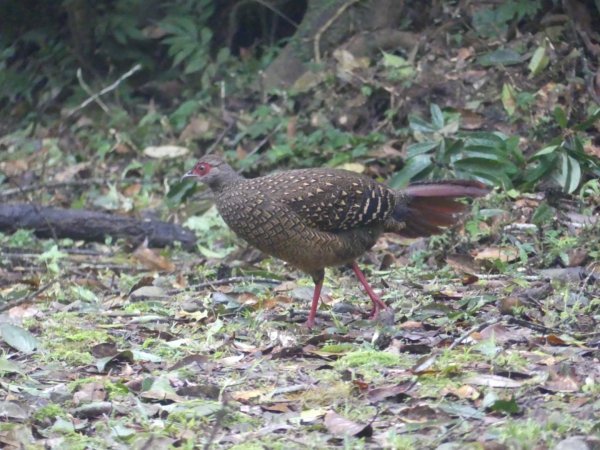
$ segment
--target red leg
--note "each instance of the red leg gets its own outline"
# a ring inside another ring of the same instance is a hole
[[[305,324],[308,329],[312,328],[315,324],[316,314],[320,297],[321,287],[322,289],[323,280],[315,284],[314,292],[311,307],[308,318]]]
[[[373,303],[373,308],[370,315],[371,318],[375,318],[381,309],[386,309],[387,305],[380,299],[369,284],[366,278],[356,262],[352,262],[352,268],[356,276],[360,282],[363,286],[367,293]]]

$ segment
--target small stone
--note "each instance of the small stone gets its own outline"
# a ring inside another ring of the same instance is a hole
[[[559,442],[554,448],[554,450],[591,450],[591,448],[586,441],[585,436],[571,436]]]
[[[86,404],[76,408],[72,411],[74,416],[81,418],[93,418],[101,416],[110,414],[113,406],[111,402],[94,402],[92,403]]]

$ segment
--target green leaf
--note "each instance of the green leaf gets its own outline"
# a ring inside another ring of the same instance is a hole
[[[514,398],[510,400],[497,400],[491,405],[489,409],[493,411],[502,412],[509,414],[518,414],[520,411],[520,409]]]
[[[544,201],[537,207],[531,219],[533,224],[540,226],[551,221],[554,217],[555,211],[548,203]]]
[[[514,166],[511,164],[509,165],[490,159],[478,157],[469,157],[454,162],[454,167],[457,172],[460,172],[460,176],[466,176],[469,178],[473,178],[484,179],[481,181],[487,181],[497,185],[508,187],[512,185],[508,174],[513,173]]]
[[[560,156],[561,163],[560,168],[554,175],[554,180],[562,187],[564,191],[567,191],[568,187],[570,183],[569,178],[570,180],[570,169],[568,155],[561,151]]]
[[[396,55],[383,51],[383,65],[386,67],[399,68],[404,66],[408,64],[406,59]]]
[[[489,172],[490,173],[495,173],[499,170],[502,171],[504,167],[504,164],[496,160],[483,157],[479,156],[477,157],[469,157],[458,160],[454,162],[455,168],[465,171],[471,171],[483,173]]]
[[[131,363],[134,362],[133,353],[129,350],[125,350],[117,353],[117,354],[110,356],[99,358],[96,361],[96,367],[99,372],[103,372],[106,371],[108,365],[114,363],[123,361]]]
[[[167,196],[165,200],[168,207],[171,208],[179,207],[185,200],[195,193],[198,189],[198,184],[193,182],[190,180],[184,180],[175,183],[169,191]]]
[[[549,59],[546,48],[543,46],[539,46],[534,53],[532,57],[528,67],[530,71],[530,75],[529,78],[532,78],[540,74],[548,65],[550,60]]]
[[[472,132],[461,134],[461,137],[465,137],[466,145],[472,145],[485,146],[489,147],[496,148],[502,147],[507,139],[507,137],[496,133],[488,132]]]
[[[381,52],[383,53],[383,66],[394,69],[393,73],[403,79],[405,79],[413,77],[415,73],[414,67],[410,64],[408,60],[400,56],[385,52]]]
[[[432,124],[438,129],[440,129],[444,127],[444,119],[443,114],[441,110],[437,104],[432,104],[430,105],[430,109],[432,120]]]
[[[579,186],[579,183],[581,183],[581,166],[577,160],[571,156],[567,154],[567,158],[569,166],[569,181],[566,187],[566,191],[570,194],[576,191]]]
[[[573,127],[574,130],[579,131],[584,131],[591,127],[593,127],[596,122],[596,121],[600,119],[600,108],[598,108],[584,121],[581,123]]]
[[[438,130],[435,126],[421,118],[417,116],[409,116],[409,126],[411,130],[415,132],[428,133],[432,133]]]
[[[184,71],[185,74],[188,74],[201,71],[203,69],[204,69],[209,61],[208,56],[203,50],[198,50],[200,51],[195,52],[193,56],[190,57],[186,64]]]
[[[153,362],[157,363],[162,361],[162,358],[160,356],[156,355],[150,353],[137,350],[131,350],[131,352],[133,356],[134,361],[140,361]]]
[[[389,186],[396,189],[406,186],[412,178],[427,169],[432,165],[431,157],[427,155],[418,155],[407,160],[405,166],[393,176],[389,181]]]
[[[566,129],[568,124],[567,118],[564,109],[559,106],[556,106],[553,112],[554,114],[554,118],[562,130]]]
[[[420,143],[416,143],[412,144],[407,147],[407,153],[409,159],[415,156],[427,153],[439,146],[441,144],[438,142],[424,142]]]
[[[510,49],[498,49],[483,55],[478,59],[478,63],[484,66],[504,65],[505,66],[511,65],[518,64],[522,62],[522,57],[519,53],[514,50]]]
[[[538,180],[552,172],[555,169],[558,158],[556,153],[553,153],[539,158],[537,166],[533,166],[528,168],[523,177],[527,184],[533,186]]]
[[[28,331],[20,327],[6,323],[0,323],[0,335],[9,346],[25,354],[31,354],[39,345],[37,339]]]
[[[532,159],[537,158],[541,156],[550,154],[555,152],[560,146],[558,145],[553,145],[545,147],[544,148],[537,152],[531,157]]]
[[[516,93],[514,87],[509,83],[504,83],[502,89],[501,96],[501,100],[504,108],[509,116],[511,117],[515,114],[516,110]]]
[[[469,419],[482,420],[485,418],[485,414],[477,409],[467,405],[462,405],[458,403],[440,403],[438,406],[440,410],[450,415],[460,417],[464,419]]]
[[[24,371],[18,363],[7,359],[6,355],[0,356],[0,376],[4,377],[6,374],[10,374],[17,373],[21,375],[25,373]]]

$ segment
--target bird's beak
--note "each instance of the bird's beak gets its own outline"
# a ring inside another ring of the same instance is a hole
[[[180,181],[182,181],[187,178],[194,178],[198,176],[192,172],[194,171],[190,170],[181,177]]]

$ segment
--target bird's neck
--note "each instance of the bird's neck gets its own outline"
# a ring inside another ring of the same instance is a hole
[[[216,193],[220,193],[224,191],[231,186],[236,184],[245,179],[230,167],[222,168],[222,174],[221,172],[217,178],[211,179],[207,183],[211,190]]]

